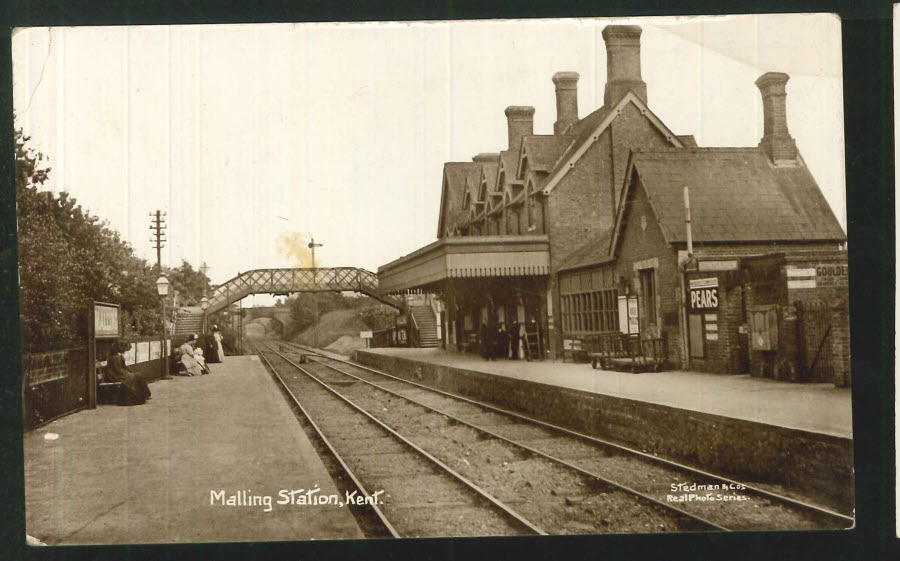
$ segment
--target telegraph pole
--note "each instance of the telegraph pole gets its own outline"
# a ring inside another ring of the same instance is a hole
[[[166,213],[159,210],[150,213],[151,219],[151,223],[150,227],[151,233],[151,243],[156,250],[157,254],[157,262],[160,279],[165,281],[161,264],[161,250],[165,244],[165,219]],[[171,379],[169,372],[168,357],[166,341],[167,339],[166,304],[168,284],[166,282],[164,287],[166,293],[161,292],[164,289],[159,288],[161,297],[161,324],[162,322],[160,345],[160,357],[162,365],[161,370],[161,379]]]
[[[150,213],[151,219],[151,223],[150,228],[152,237],[150,241],[156,249],[157,255],[157,262],[160,273],[162,275],[161,260],[161,250],[165,244],[165,219],[166,213],[159,210]]]
[[[318,323],[319,319],[318,316],[317,295],[315,291],[316,285],[316,274],[317,270],[315,258],[315,247],[322,247],[322,244],[316,244],[313,237],[311,240],[308,245],[308,248],[311,249],[312,255],[313,277],[313,291],[314,313],[314,347],[318,349]]]

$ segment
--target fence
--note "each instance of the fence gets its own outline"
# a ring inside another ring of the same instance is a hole
[[[88,407],[90,403],[90,393],[91,383],[88,347],[80,347],[49,352],[26,354],[23,359],[24,368],[23,391],[24,423],[26,430],[38,427],[60,417]]]
[[[832,382],[835,376],[832,358],[831,339],[833,327],[830,307],[827,302],[818,300],[796,302],[797,318],[797,358],[800,369],[801,381]]]

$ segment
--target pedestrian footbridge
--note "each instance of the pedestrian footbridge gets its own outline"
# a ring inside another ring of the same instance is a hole
[[[213,314],[242,299],[247,296],[255,294],[286,294],[298,292],[323,292],[352,291],[361,293],[399,310],[403,312],[405,306],[402,299],[379,293],[378,276],[374,273],[363,269],[351,267],[334,267],[330,268],[294,268],[260,269],[245,272],[214,288],[212,294],[209,298],[208,314]]]

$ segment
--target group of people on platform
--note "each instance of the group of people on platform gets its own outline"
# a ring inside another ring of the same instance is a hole
[[[151,392],[145,379],[138,373],[132,372],[126,364],[125,353],[132,349],[132,344],[126,341],[117,341],[113,345],[103,378],[105,382],[118,383],[118,389],[114,401],[120,405],[141,405],[151,398]],[[201,346],[197,335],[193,334],[188,335],[185,342],[174,351],[173,356],[175,361],[173,373],[183,372],[185,376],[194,376],[211,373],[207,363],[222,363],[224,358],[223,338],[217,326],[213,326],[211,333],[205,340],[205,344]]]
[[[225,355],[222,345],[223,338],[217,326],[213,326],[211,335],[207,337],[202,345],[195,334],[188,335],[186,341],[176,350],[175,355],[180,364],[179,371],[182,367],[186,376],[194,376],[211,373],[206,363],[221,363]]]
[[[492,361],[499,357],[514,359],[529,358],[526,339],[528,333],[535,333],[539,332],[539,326],[534,320],[524,323],[514,322],[508,332],[505,323],[501,322],[491,325],[487,320],[483,320],[478,333],[478,342],[480,351],[485,360]]]

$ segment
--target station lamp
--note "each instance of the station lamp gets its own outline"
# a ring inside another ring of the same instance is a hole
[[[167,296],[169,287],[169,282],[166,276],[162,275],[156,281],[157,288],[159,296]]]
[[[160,275],[156,282],[157,291],[161,298],[161,308],[162,312],[161,319],[161,342],[160,357],[162,365],[161,380],[171,379],[169,371],[167,345],[166,322],[166,298],[169,288],[169,281],[165,275]]]

